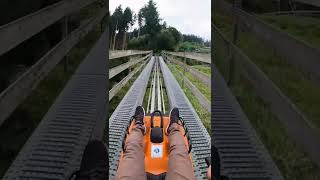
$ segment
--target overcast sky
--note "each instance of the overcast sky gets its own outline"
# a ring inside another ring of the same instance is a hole
[[[172,26],[176,28],[184,34],[194,34],[199,36],[207,40],[211,40],[211,0],[153,0],[156,2],[158,10],[160,14],[160,18],[167,22],[167,25]],[[122,8],[130,7],[136,14],[149,0],[109,0],[109,7],[112,14],[117,6],[122,5]]]

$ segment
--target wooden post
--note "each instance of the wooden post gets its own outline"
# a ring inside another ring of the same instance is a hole
[[[125,30],[124,32],[123,39],[122,50],[126,49],[125,48],[126,36],[127,34]]]
[[[112,39],[113,35],[113,33],[112,31],[109,37],[110,41],[109,49],[113,48],[112,47],[112,43],[113,45],[112,41],[113,43],[113,37]]]
[[[183,74],[183,78],[182,76],[183,81],[182,85],[182,89],[184,89],[185,84],[185,80],[184,79],[186,71],[186,67],[184,65]],[[186,66],[186,54],[184,50],[184,63]]]
[[[104,20],[103,19],[100,23],[100,33],[103,33],[103,24]]]
[[[234,22],[233,40],[233,44],[236,45],[237,45],[239,29],[239,22],[238,24],[239,19],[237,14],[239,9],[241,5],[241,0],[234,0],[233,7],[233,12],[234,18],[233,16]],[[229,65],[229,78],[227,83],[229,86],[232,85],[233,82],[235,77],[235,63],[234,56],[232,50],[231,51],[231,57]]]
[[[237,14],[239,9],[241,5],[241,0],[234,0],[233,6],[234,20],[234,25],[233,38],[233,42],[236,46],[237,43],[238,37],[238,30],[239,22],[238,24],[239,19]]]
[[[116,40],[117,30],[118,22],[117,20],[115,31],[114,33],[113,44],[112,50],[115,50],[115,46]]]
[[[130,74],[133,68],[131,65],[128,69],[129,73]],[[132,57],[129,57],[129,62],[132,61],[136,60]],[[142,58],[140,56],[137,58]]]
[[[64,25],[63,36],[65,39],[68,35],[68,19],[69,19],[67,15],[64,19]],[[68,72],[69,68],[69,57],[67,53],[64,59],[64,71],[67,72]]]

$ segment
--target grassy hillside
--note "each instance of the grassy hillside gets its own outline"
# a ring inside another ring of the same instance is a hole
[[[286,130],[278,119],[271,112],[269,105],[265,104],[256,94],[254,90],[246,80],[238,78],[232,87],[233,92],[256,130],[261,139],[271,154],[272,157],[286,179],[320,179],[319,167],[313,164],[311,160],[288,136]],[[320,87],[316,86],[314,82],[310,80],[296,68],[290,65],[283,59],[278,56],[270,49],[266,47],[257,39],[253,35],[246,32],[239,32],[239,38],[238,45],[243,52],[250,57],[253,62],[262,70],[266,73],[266,74],[298,107],[312,122],[320,127],[320,115],[318,109],[320,106]],[[232,38],[232,21],[230,17],[223,16],[216,14],[212,20],[216,25],[226,36],[230,41]],[[227,75],[226,67],[228,66],[224,60],[227,55],[217,41],[216,48],[216,56],[215,61],[220,71]]]
[[[287,15],[276,16],[268,15],[261,15],[260,17],[266,22],[283,31],[288,33],[298,39],[306,42],[312,46],[318,48],[320,48],[320,18],[310,17],[297,16]]]

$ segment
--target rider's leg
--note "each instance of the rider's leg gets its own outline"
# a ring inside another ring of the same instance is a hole
[[[170,114],[170,124],[167,130],[169,137],[170,146],[168,170],[166,177],[166,179],[171,180],[188,179],[192,180],[195,179],[194,172],[192,165],[192,163],[188,153],[188,149],[185,144],[184,141],[183,137],[179,130],[180,125],[176,123],[177,121],[174,116],[178,116],[177,119],[179,116],[179,110],[176,115],[175,113],[176,113],[174,109],[173,109]]]
[[[125,146],[125,149],[122,161],[119,165],[118,170],[116,175],[116,179],[137,179],[141,180],[146,179],[146,176],[144,162],[143,138],[143,133],[141,127],[140,128],[138,124],[136,128],[135,126],[130,133],[127,139],[127,142]]]
[[[145,126],[143,120],[145,113],[144,114],[144,109],[140,106],[138,106],[135,113],[134,118],[134,126],[128,135],[126,142],[125,148],[122,161],[120,162],[116,175],[116,179],[137,179],[142,180],[146,179],[146,176],[144,162],[143,136],[145,132]]]

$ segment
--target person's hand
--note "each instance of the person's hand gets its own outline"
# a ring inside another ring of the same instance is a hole
[[[208,180],[211,180],[211,164],[208,168],[207,172],[207,176]]]

